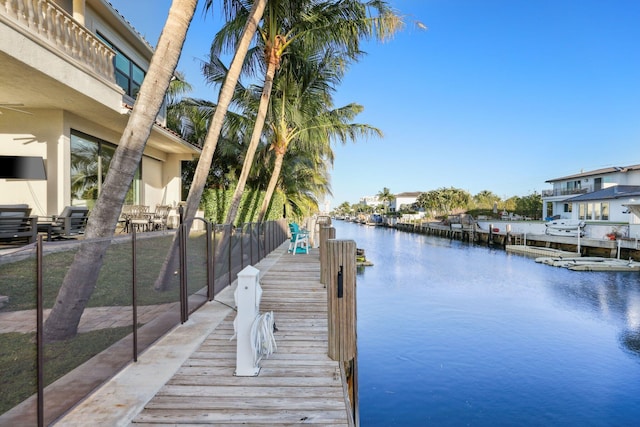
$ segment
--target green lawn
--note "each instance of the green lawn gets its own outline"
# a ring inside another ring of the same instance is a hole
[[[131,305],[132,273],[132,251],[130,242],[111,245],[105,256],[103,266],[93,294],[87,306],[91,307]],[[175,301],[179,298],[177,290],[179,279],[176,274],[167,292],[154,291],[153,285],[162,265],[172,239],[171,234],[158,237],[138,240],[136,253],[137,267],[137,292],[139,305],[157,304]],[[33,257],[16,262],[0,264],[0,295],[10,296],[9,303],[4,307],[0,311],[15,311],[36,308],[36,261]],[[51,308],[65,274],[75,255],[75,250],[46,254],[43,258],[43,276],[44,308]],[[188,273],[190,289],[198,290],[206,284],[206,245],[204,235],[190,238],[188,252]]]
[[[22,334],[16,333],[0,333],[0,378],[1,390],[0,415],[36,392],[36,360],[35,333]],[[45,345],[45,383],[49,384],[61,377],[131,332],[131,327],[98,330],[81,334],[68,341]],[[119,306],[130,306],[132,301],[132,247],[130,242],[110,245],[94,292],[86,307]],[[155,305],[179,300],[179,277],[174,276],[167,291],[159,292],[152,288],[172,240],[172,234],[157,237],[140,239],[136,243],[138,305]],[[0,264],[0,295],[10,296],[9,302],[0,312],[36,309],[36,261],[34,257],[14,262]],[[65,274],[76,253],[71,250],[46,254],[43,258],[43,288],[45,309],[52,307]],[[201,234],[190,236],[188,247],[188,285],[190,294],[206,286],[206,237]]]
[[[25,399],[37,392],[36,355],[35,333],[23,334],[9,333],[0,335],[0,379],[2,386],[0,405],[0,415]],[[131,327],[106,329],[80,334],[70,340],[46,345],[44,354],[45,362],[44,378],[47,385],[53,382],[125,336],[131,332]]]

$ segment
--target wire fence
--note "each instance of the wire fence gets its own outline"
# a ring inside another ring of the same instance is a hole
[[[43,242],[40,237],[37,242],[0,255],[0,425],[49,425],[129,363],[137,360],[138,355],[178,324],[186,322],[192,313],[232,283],[243,268],[258,262],[288,239],[287,220],[245,224],[239,227],[211,223],[197,217],[191,229],[181,224],[177,230],[122,234],[106,239]],[[103,253],[80,274],[70,278],[65,277],[80,253]],[[48,335],[66,328],[77,329],[67,340],[49,340]],[[95,280],[82,281],[83,276],[89,277],[95,267]],[[64,310],[52,310],[58,304],[64,305]],[[69,304],[70,299],[81,303]]]

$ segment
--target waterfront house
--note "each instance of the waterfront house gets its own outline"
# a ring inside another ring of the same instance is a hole
[[[153,49],[106,0],[0,0],[0,142],[0,156],[6,160],[10,156],[19,158],[42,159],[47,176],[17,180],[0,178],[0,204],[28,203],[35,215],[57,215],[68,205],[92,206],[98,196],[112,157],[126,124],[137,94],[153,54]],[[147,205],[153,208],[157,204],[174,205],[181,201],[181,166],[183,161],[196,159],[200,151],[166,128],[166,106],[163,106],[149,137],[139,169],[127,197],[126,203]]]
[[[640,164],[622,167],[609,167],[566,176],[545,181],[553,185],[553,189],[542,191],[544,216],[587,221],[594,223],[628,225],[628,233],[629,237],[640,235],[640,218],[628,207],[637,205],[640,200]]]
[[[390,203],[389,210],[391,212],[395,212],[399,211],[404,207],[409,208],[415,204],[421,192],[404,192],[396,194],[394,200]]]
[[[365,206],[377,207],[383,204],[380,200],[378,196],[365,196],[360,198],[359,203]]]

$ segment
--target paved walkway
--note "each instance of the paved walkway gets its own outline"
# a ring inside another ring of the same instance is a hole
[[[86,308],[78,326],[78,332],[82,333],[94,330],[132,326],[132,307],[129,306],[125,307],[108,307]],[[6,312],[0,313],[0,333],[28,333],[36,331],[36,310],[25,310],[23,311]],[[170,310],[172,305],[177,305],[178,303],[165,304],[148,306],[142,306],[138,307],[138,321],[141,323],[147,323],[161,314]],[[46,308],[43,313],[45,321],[51,310]]]

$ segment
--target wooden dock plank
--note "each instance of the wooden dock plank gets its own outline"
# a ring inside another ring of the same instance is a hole
[[[231,339],[234,334],[233,323],[235,312],[225,318],[136,417],[133,422],[136,426],[187,425],[227,425],[250,424],[255,426],[305,424],[328,426],[348,426],[350,422],[348,403],[345,398],[339,363],[327,357],[328,330],[326,290],[320,282],[319,256],[316,248],[308,255],[283,254],[279,259],[260,279],[263,292],[260,308],[261,312],[273,311],[277,330],[275,334],[277,349],[270,357],[260,362],[261,369],[259,375],[254,377],[235,377],[236,341]]]

